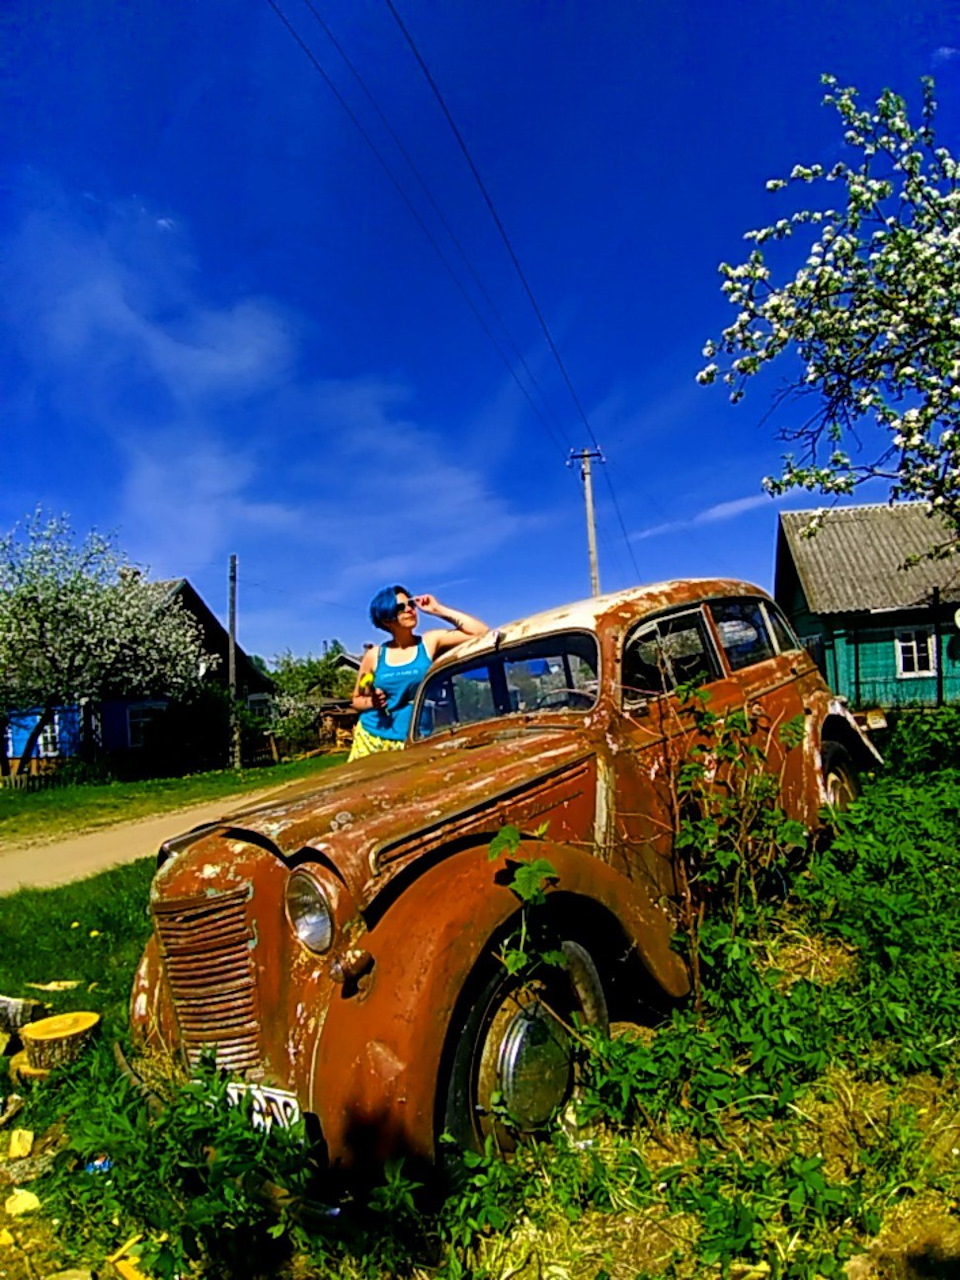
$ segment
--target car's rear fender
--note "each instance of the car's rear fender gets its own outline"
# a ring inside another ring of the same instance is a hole
[[[507,866],[503,857],[490,863],[485,846],[475,846],[432,866],[396,901],[363,940],[374,966],[360,983],[333,1000],[315,1047],[310,1073],[314,1092],[307,1105],[318,1114],[332,1161],[352,1164],[381,1161],[390,1156],[405,1155],[428,1160],[434,1158],[436,1096],[445,1045],[460,994],[494,937],[502,934],[519,910],[518,899],[505,883]],[[583,915],[595,921],[601,911],[635,947],[645,970],[661,990],[674,998],[685,994],[689,985],[685,966],[670,946],[673,921],[630,881],[585,851],[540,841],[523,845],[520,856],[545,857],[557,871],[556,885],[548,894],[547,909],[556,894],[567,922],[577,918],[570,905],[578,898],[590,907]]]

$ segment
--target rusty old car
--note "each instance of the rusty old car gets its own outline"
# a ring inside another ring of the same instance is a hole
[[[282,1121],[304,1113],[320,1132],[332,1164],[348,1166],[402,1154],[433,1160],[445,1131],[463,1146],[479,1146],[504,1112],[518,1129],[537,1130],[566,1103],[577,1070],[569,1021],[643,1020],[686,994],[690,977],[672,944],[677,890],[667,774],[687,714],[676,687],[701,682],[715,711],[747,706],[771,743],[770,726],[800,717],[803,744],[768,763],[780,776],[783,809],[812,829],[825,802],[841,802],[873,751],[841,699],[835,698],[771,598],[739,580],[691,580],[641,587],[554,609],[473,638],[434,664],[418,692],[409,741],[404,751],[368,757],[286,792],[281,801],[248,809],[164,843],[149,899],[154,929],[136,975],[130,1009],[140,1038],[195,1065],[206,1052],[232,1074],[235,1094],[249,1094],[261,1115]],[[545,983],[522,986],[499,959],[520,910],[502,857],[489,860],[490,841],[506,823],[526,834],[554,870],[544,908],[552,935],[568,959]]]

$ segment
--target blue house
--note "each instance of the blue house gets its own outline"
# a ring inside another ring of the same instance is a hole
[[[912,561],[950,538],[948,528],[920,502],[835,508],[819,517],[816,511],[781,512],[778,532],[774,595],[834,689],[857,707],[925,706],[960,700],[960,556]],[[819,527],[811,534],[811,524],[816,520]]]
[[[78,706],[56,707],[51,723],[46,726],[38,740],[34,759],[52,766],[58,759],[75,755],[79,749],[81,736],[81,715]],[[6,751],[9,759],[19,759],[39,718],[39,712],[14,713],[10,716],[6,731]]]
[[[37,772],[52,770],[61,761],[79,754],[86,719],[86,733],[94,738],[98,752],[111,755],[138,750],[144,746],[150,723],[166,710],[170,700],[161,693],[151,697],[117,698],[82,708],[75,705],[57,708],[52,723],[43,730],[30,764],[30,770]],[[227,688],[229,633],[187,580],[181,578],[156,583],[168,600],[179,599],[201,628],[203,651],[210,658],[205,683]],[[237,694],[253,710],[260,710],[270,703],[274,687],[272,682],[238,645],[236,649]],[[29,710],[10,716],[5,739],[6,755],[12,765],[18,765],[29,736],[39,720],[40,710]]]

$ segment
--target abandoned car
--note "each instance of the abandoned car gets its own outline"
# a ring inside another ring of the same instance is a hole
[[[258,1115],[281,1123],[303,1114],[320,1130],[332,1163],[348,1165],[404,1154],[435,1160],[445,1131],[464,1147],[479,1147],[505,1113],[517,1129],[534,1131],[566,1104],[575,1076],[575,1043],[563,1023],[634,1019],[687,993],[690,978],[672,944],[677,893],[668,774],[690,720],[676,687],[702,682],[715,712],[747,706],[765,746],[776,742],[776,725],[800,718],[803,742],[792,751],[769,751],[785,811],[814,829],[824,802],[842,802],[873,750],[765,592],[739,581],[678,581],[628,590],[539,614],[470,640],[434,664],[418,692],[407,749],[370,757],[288,791],[280,802],[249,809],[165,843],[149,900],[154,928],[131,993],[132,1022],[141,1039],[196,1064],[205,1052],[234,1075],[234,1095],[249,1094]],[[525,984],[502,963],[502,948],[517,925],[519,902],[509,883],[509,851],[491,861],[487,849],[505,823],[520,829],[525,847],[554,868],[542,910],[568,961],[541,984]]]

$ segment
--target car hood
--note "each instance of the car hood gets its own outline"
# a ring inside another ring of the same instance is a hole
[[[595,744],[581,717],[575,726],[477,728],[435,741],[414,745],[401,752],[380,754],[337,768],[327,781],[301,783],[277,801],[239,811],[218,822],[167,842],[165,849],[183,872],[189,862],[225,868],[223,861],[249,857],[250,846],[259,847],[288,863],[314,860],[326,864],[343,882],[361,911],[404,867],[453,840],[476,838],[532,812],[556,836],[550,811],[576,796],[593,805]],[[181,874],[157,879],[182,882]]]

